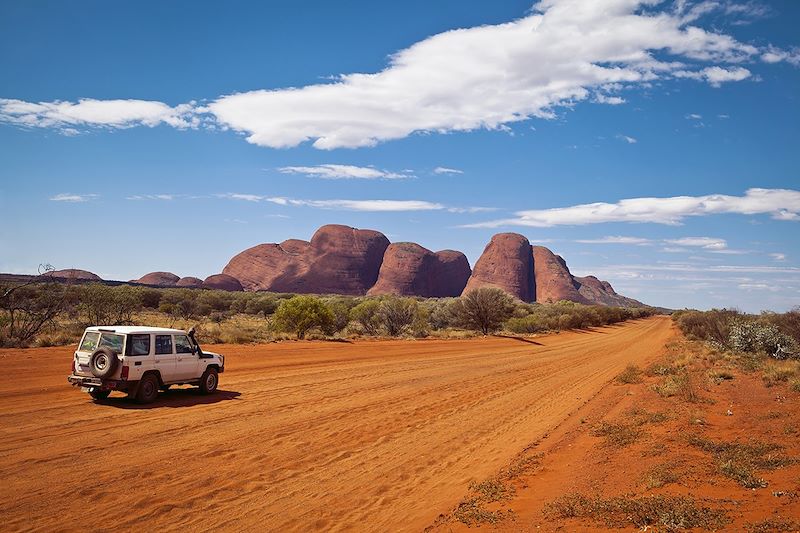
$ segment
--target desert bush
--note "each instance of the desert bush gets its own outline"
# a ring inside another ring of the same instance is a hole
[[[332,312],[319,298],[312,296],[296,296],[290,299],[282,301],[275,312],[273,319],[273,327],[278,331],[294,333],[298,339],[303,339],[308,331],[315,328],[325,331],[329,331],[335,318]]]
[[[82,324],[89,325],[131,324],[133,319],[133,315],[142,308],[140,291],[136,288],[128,286],[112,287],[100,284],[91,284],[75,288],[79,291],[77,310]]]
[[[782,359],[796,352],[797,348],[795,341],[790,336],[783,333],[775,325],[753,321],[737,320],[731,325],[729,333],[729,345],[735,350],[743,352],[764,352],[771,356]]]
[[[0,341],[0,345],[21,346],[27,346],[42,332],[55,323],[56,319],[66,311],[69,300],[70,287],[49,281],[43,276],[44,281],[6,286],[0,286]],[[49,266],[48,271],[53,269]]]
[[[479,331],[485,335],[499,330],[503,323],[510,317],[514,310],[514,301],[508,294],[498,288],[479,288],[471,291],[457,300],[453,308],[459,324],[468,329]]]
[[[243,312],[252,315],[260,315],[265,317],[272,314],[277,310],[278,302],[275,296],[267,295],[265,296],[258,296],[248,299],[242,299],[235,302],[235,307],[241,307]]]
[[[680,311],[673,314],[673,319],[688,338],[694,340],[712,341],[722,346],[728,346],[730,334],[731,323],[742,315],[739,311],[726,309],[714,309],[706,312],[696,311]]]
[[[505,325],[505,328],[511,332],[521,334],[530,334],[542,332],[547,329],[542,321],[538,317],[531,315],[523,317],[513,317],[508,320]]]
[[[720,473],[735,481],[744,487],[753,489],[767,487],[767,482],[756,475],[758,470],[772,470],[793,464],[797,462],[794,458],[786,457],[779,453],[783,447],[777,444],[754,441],[748,443],[732,442],[716,442],[692,435],[689,439],[690,444],[713,455]]]
[[[435,330],[441,330],[449,328],[456,327],[457,325],[453,311],[453,305],[456,300],[451,298],[445,299],[430,299],[425,302],[425,306],[427,310],[429,327]]]
[[[333,297],[325,300],[324,302],[333,314],[334,319],[328,332],[330,334],[342,331],[347,327],[350,321],[350,312],[355,304],[355,300],[352,298],[338,297]]]
[[[412,325],[418,314],[419,310],[419,304],[412,298],[405,298],[389,297],[380,302],[376,315],[378,321],[390,336],[396,336],[405,331],[408,327]]]
[[[373,299],[367,299],[350,309],[350,319],[357,323],[366,335],[378,335],[381,326],[377,311],[380,307],[380,301]]]

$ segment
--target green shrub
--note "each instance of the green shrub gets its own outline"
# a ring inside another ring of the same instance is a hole
[[[391,297],[381,301],[376,314],[378,321],[390,336],[397,336],[411,326],[417,317],[419,310],[419,304],[412,298],[401,298]]]
[[[378,335],[381,325],[378,315],[378,310],[380,307],[380,301],[373,299],[367,299],[357,305],[350,310],[350,319],[357,323],[366,335]]]
[[[332,312],[319,298],[312,296],[296,296],[290,299],[281,301],[274,315],[273,326],[278,331],[294,333],[298,339],[303,339],[309,330],[317,328],[323,331],[329,331],[334,323],[335,318]]]
[[[459,323],[465,328],[479,331],[485,335],[499,330],[502,325],[511,315],[515,309],[514,300],[506,293],[500,289],[494,288],[480,288],[471,291],[457,300],[454,305],[454,313]]]

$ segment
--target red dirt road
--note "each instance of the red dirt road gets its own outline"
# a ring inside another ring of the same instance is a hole
[[[630,362],[642,364],[658,355],[674,332],[668,317],[656,317],[586,332],[569,332],[530,340],[494,338],[453,341],[385,341],[346,343],[311,342],[212,347],[225,355],[229,371],[221,375],[221,394],[203,398],[190,389],[171,390],[152,406],[139,407],[120,396],[98,404],[66,383],[71,354],[70,348],[0,350],[5,376],[0,385],[0,499],[3,530],[129,529],[134,527],[247,530],[421,530],[457,503],[472,480],[483,480],[505,465],[528,444],[543,436],[599,391]]]

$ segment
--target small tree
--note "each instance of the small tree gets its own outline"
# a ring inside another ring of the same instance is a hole
[[[350,310],[350,319],[356,322],[362,329],[365,334],[370,335],[377,335],[380,328],[380,323],[378,315],[378,311],[380,307],[380,302],[373,299],[367,299],[357,305]]]
[[[512,316],[515,307],[513,299],[505,292],[496,288],[480,288],[471,291],[457,300],[454,304],[454,313],[459,323],[468,329],[480,331],[485,335],[498,330],[506,319]]]
[[[68,287],[55,281],[50,277],[53,267],[49,265],[41,265],[39,276],[25,283],[0,287],[0,341],[15,346],[26,346],[44,329],[53,325],[55,321],[66,309],[69,298]]]
[[[314,328],[318,328],[324,331],[330,331],[334,322],[334,316],[330,309],[318,298],[311,296],[296,296],[287,300],[282,300],[275,313],[273,323],[276,330],[294,333],[298,339],[303,339],[308,331]]]
[[[384,300],[381,302],[377,312],[377,318],[390,336],[397,336],[413,323],[418,315],[419,307],[417,301],[411,298],[396,298],[392,297]]]

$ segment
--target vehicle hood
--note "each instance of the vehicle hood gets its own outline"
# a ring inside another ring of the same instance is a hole
[[[202,349],[204,355],[219,357],[221,358],[222,356],[221,354],[203,349],[203,351]]]

